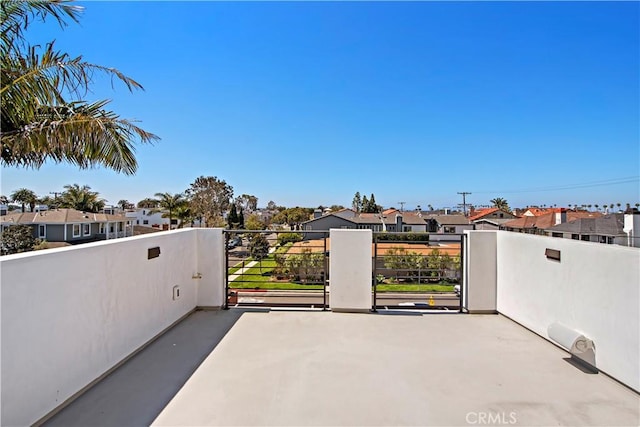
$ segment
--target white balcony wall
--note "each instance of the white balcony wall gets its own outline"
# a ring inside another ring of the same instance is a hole
[[[1,277],[2,402],[0,425],[29,425],[37,421],[110,370],[160,333],[199,305],[220,307],[223,303],[224,274],[223,267],[224,248],[221,230],[188,229],[9,256],[0,258]],[[160,247],[160,257],[148,259],[148,248]],[[173,286],[180,286],[180,297],[174,300]]]
[[[330,265],[330,306],[332,311],[369,312],[372,306],[372,230],[350,230],[330,229],[331,242]]]
[[[558,322],[578,331],[594,341],[596,348],[596,364],[598,368],[639,392],[640,389],[640,249],[601,244],[499,231],[497,235],[497,310],[547,339],[547,329],[550,324]],[[561,261],[548,260],[544,253],[547,248],[560,250]]]
[[[496,257],[497,249],[497,244],[496,233],[492,231],[474,231],[470,232],[466,232],[468,236],[465,249],[465,254],[467,274],[465,276],[465,280],[463,296],[464,300],[463,305],[471,313],[496,313],[497,308],[496,303],[497,281],[497,261]]]

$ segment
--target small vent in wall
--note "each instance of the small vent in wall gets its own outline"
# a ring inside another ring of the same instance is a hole
[[[561,260],[561,254],[560,250],[555,250],[547,248],[545,251],[545,255],[547,258],[548,259],[559,261]]]
[[[151,259],[159,257],[160,253],[160,248],[158,247],[148,248],[148,259]]]

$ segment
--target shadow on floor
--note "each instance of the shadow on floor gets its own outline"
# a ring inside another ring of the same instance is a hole
[[[149,426],[152,422],[239,319],[246,310],[196,311],[165,333],[128,361],[42,425],[46,426]]]
[[[591,366],[585,362],[581,361],[578,359],[574,357],[567,357],[562,359],[574,367],[575,367],[584,373],[589,374],[598,374],[599,370],[596,368]]]

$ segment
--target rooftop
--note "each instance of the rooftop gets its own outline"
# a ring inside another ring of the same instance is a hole
[[[372,230],[330,229],[330,251],[323,257],[330,285],[328,311],[224,308],[227,304],[229,264],[224,230],[193,228],[0,257],[2,366],[1,425],[127,426],[132,425],[457,425],[501,424],[540,425],[640,425],[640,249],[502,231],[469,231],[460,237],[459,311],[384,310],[376,301],[381,292],[373,279],[380,260],[372,256]]]
[[[227,311],[196,311],[47,422],[47,426],[185,425],[202,426],[253,425],[460,425],[477,424],[479,417],[495,417],[521,425],[639,425],[640,419],[638,395],[607,376],[589,373],[573,363],[566,352],[501,315],[474,315],[392,312],[369,314],[231,309]]]

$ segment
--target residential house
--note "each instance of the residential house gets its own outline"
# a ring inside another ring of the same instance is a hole
[[[134,225],[138,226],[154,228],[162,230],[169,230],[169,218],[162,216],[166,213],[155,209],[145,208],[139,208],[133,211],[129,211],[125,213],[126,217],[131,220]],[[173,219],[171,222],[172,227],[177,224],[177,220]]]
[[[513,220],[513,218],[484,218],[473,221],[474,227],[475,225],[475,230],[499,230],[506,223]]]
[[[551,212],[538,216],[526,216],[508,221],[501,225],[500,229],[505,230],[531,234],[548,235],[546,230],[556,225],[573,221],[582,218],[596,218],[602,215],[596,212],[578,211],[573,211],[566,209],[561,209],[560,212]]]
[[[32,226],[34,237],[51,242],[84,243],[89,241],[104,240],[125,237],[133,235],[132,223],[125,216],[84,212],[73,209],[57,209],[35,212],[25,212],[11,213],[0,217],[0,225],[3,230],[11,226],[20,224]]]
[[[337,212],[321,215],[317,211],[314,218],[302,224],[302,230],[326,230],[338,228],[347,229],[369,229],[375,232],[431,232],[434,240],[451,240],[443,236],[474,229],[473,225],[469,223],[468,219],[462,215],[431,215],[423,216],[422,212],[403,212],[396,209],[389,209],[380,213],[357,213],[349,208]],[[315,238],[315,235],[305,234],[309,238]]]
[[[545,231],[553,237],[572,238],[570,239],[610,244],[616,244],[626,246],[640,247],[640,237],[636,235],[640,227],[640,215],[615,213],[593,218],[582,218],[569,222],[560,224],[547,228]]]
[[[459,240],[457,236],[453,239],[445,237],[455,234],[460,234],[467,230],[474,230],[474,224],[471,223],[468,218],[463,215],[458,214],[456,215],[427,215],[425,218],[427,225],[426,231],[433,233],[430,237],[430,241]]]
[[[562,207],[541,208],[537,207],[530,207],[525,210],[524,211],[521,216],[539,216],[547,214],[552,212],[555,213],[565,211],[569,209]]]
[[[472,207],[470,211],[469,217],[469,221],[474,222],[481,219],[515,219],[516,215],[511,212],[493,207],[494,208],[475,209]]]

